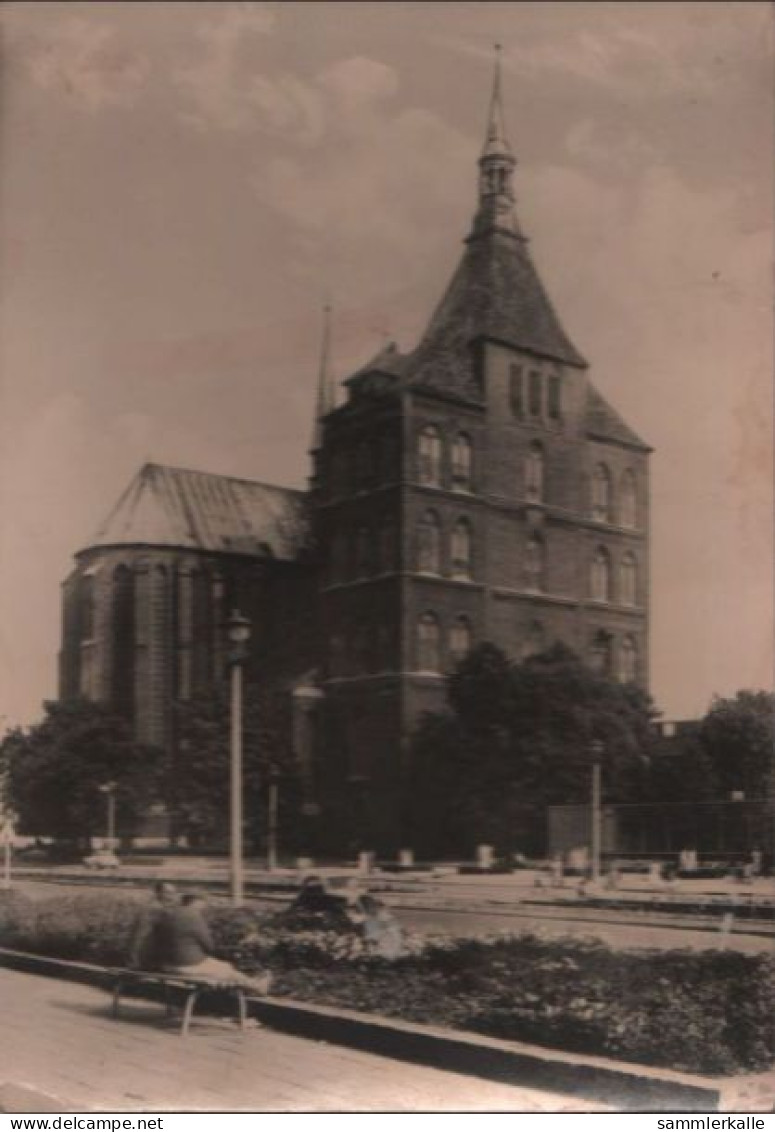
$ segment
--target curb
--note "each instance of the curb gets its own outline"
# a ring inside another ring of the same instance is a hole
[[[432,1026],[286,999],[256,998],[250,1000],[251,1014],[274,1029],[313,1040],[324,1041],[401,1060],[508,1084],[529,1087],[585,1098],[621,1111],[652,1112],[771,1112],[775,1093],[775,1073],[719,1079],[619,1062],[601,1057],[572,1053]],[[0,965],[25,973],[64,978],[107,990],[111,973],[103,967],[0,948]]]

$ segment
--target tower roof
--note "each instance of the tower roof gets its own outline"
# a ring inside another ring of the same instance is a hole
[[[490,338],[572,366],[585,367],[587,363],[566,334],[537,273],[516,216],[513,177],[516,162],[505,135],[501,92],[500,61],[497,57],[484,147],[479,162],[480,171],[478,208],[464,254],[451,281],[406,369],[408,380],[468,396],[476,394],[470,344],[478,338]]]
[[[89,548],[123,545],[170,547],[253,555],[285,560],[297,559],[306,545],[308,533],[304,494],[298,491],[236,478],[149,463],[144,465],[89,543]]]

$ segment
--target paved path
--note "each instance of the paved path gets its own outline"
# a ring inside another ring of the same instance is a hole
[[[92,987],[0,969],[0,999],[3,1005],[3,1023],[0,1032],[0,1111],[17,1097],[43,1098],[26,1103],[26,1111],[42,1110],[44,1098],[56,1098],[63,1111],[251,1111],[255,1112],[468,1111],[538,1112],[593,1111],[594,1106],[570,1098],[489,1082],[277,1033],[263,1028],[241,1034],[230,1022],[214,1019],[194,1020],[189,1038],[183,1040],[158,1005],[130,1000],[122,1010],[126,1017],[115,1021],[108,1015],[108,995]]]

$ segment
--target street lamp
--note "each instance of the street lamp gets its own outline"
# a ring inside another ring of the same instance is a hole
[[[117,786],[116,782],[112,781],[99,786],[99,791],[107,796],[107,847],[112,850],[114,848],[115,834],[115,793]]]
[[[233,906],[240,906],[243,902],[243,859],[242,836],[243,817],[242,782],[242,756],[243,734],[242,714],[243,700],[243,667],[248,655],[248,644],[251,634],[251,622],[235,610],[229,618],[227,628],[230,649],[228,657],[231,671],[230,774],[230,892]]]
[[[591,805],[591,878],[593,882],[599,881],[601,868],[601,764],[604,748],[602,741],[596,740],[590,744],[590,752],[592,760]]]

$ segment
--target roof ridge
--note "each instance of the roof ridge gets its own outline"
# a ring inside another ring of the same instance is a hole
[[[141,478],[147,469],[157,469],[185,475],[194,475],[230,481],[236,483],[242,483],[275,491],[288,492],[301,495],[306,495],[305,489],[289,487],[283,485],[271,484],[261,481],[223,473],[207,471],[201,469],[185,467],[153,461],[147,461],[141,468],[135,479]]]

